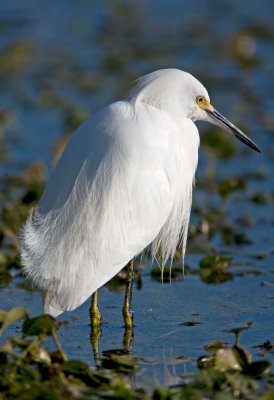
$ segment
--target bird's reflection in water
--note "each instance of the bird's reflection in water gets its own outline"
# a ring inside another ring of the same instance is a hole
[[[125,354],[130,354],[133,348],[134,338],[134,326],[133,326],[130,328],[125,327],[123,338],[123,347]]]
[[[134,337],[133,330],[133,325],[129,328],[124,326],[124,331],[122,348],[111,349],[106,351],[100,352],[100,339],[102,335],[102,331],[101,326],[96,326],[91,327],[90,338],[93,354],[95,365],[97,369],[108,369],[112,371],[118,373],[122,373],[123,377],[127,376],[128,382],[131,387],[134,388],[136,387],[135,376],[136,370],[136,361],[131,358],[131,353],[133,346]]]
[[[100,338],[102,334],[101,326],[99,325],[93,325],[91,324],[90,338],[90,342],[92,347],[93,354],[96,367],[100,366],[100,348],[99,346],[100,342]]]
[[[100,325],[93,325],[95,326],[91,326],[90,337],[90,341],[92,348],[95,364],[97,367],[101,366],[100,342],[100,341],[102,334],[102,329]],[[126,327],[124,329],[123,341],[123,345],[122,349],[117,349],[114,351],[120,354],[118,355],[123,355],[121,354],[127,355],[131,353],[132,351],[134,339],[134,328],[132,325],[130,328]],[[109,352],[105,352],[103,353],[107,353]]]

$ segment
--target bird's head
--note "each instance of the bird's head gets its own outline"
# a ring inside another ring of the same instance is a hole
[[[176,69],[162,69],[147,75],[139,79],[137,83],[131,92],[128,99],[136,104],[140,102],[149,104],[166,112],[179,121],[183,118],[188,118],[194,121],[200,120],[207,121],[222,128],[228,132],[233,134],[241,141],[256,151],[261,152],[257,145],[213,107],[206,89],[198,80],[189,73]]]
[[[256,151],[261,152],[257,145],[238,128],[234,125],[225,117],[213,107],[211,103],[207,92],[203,85],[193,77],[190,75],[191,78],[189,78],[192,82],[192,92],[190,97],[192,105],[192,120],[200,120],[207,121],[222,128],[228,132],[234,135],[241,141]]]

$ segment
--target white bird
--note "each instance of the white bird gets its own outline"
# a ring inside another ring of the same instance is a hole
[[[37,208],[30,215],[22,231],[22,245],[21,256],[25,274],[44,293],[44,312],[56,316],[66,310],[74,310],[122,269],[128,262],[150,245],[153,258],[159,253],[162,264],[173,257],[178,242],[184,255],[191,206],[193,182],[198,160],[199,134],[194,122],[198,120],[208,121],[225,129],[252,148],[260,152],[259,148],[243,133],[212,107],[207,91],[201,83],[190,74],[177,69],[163,69],[140,78],[126,99],[106,106],[79,127],[70,140],[47,185]]]

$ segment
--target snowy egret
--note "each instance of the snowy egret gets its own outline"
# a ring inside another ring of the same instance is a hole
[[[184,255],[192,197],[192,186],[198,160],[199,134],[194,122],[198,120],[208,121],[225,129],[253,149],[260,152],[255,143],[217,111],[210,103],[209,95],[203,85],[190,74],[177,69],[163,69],[140,78],[126,99],[109,105],[99,111],[79,128],[71,138],[47,185],[37,208],[30,215],[23,229],[21,254],[25,274],[43,292],[45,312],[55,316],[66,310],[74,310],[86,300],[115,275],[132,259],[150,245],[153,258],[159,253],[162,265],[173,256],[178,242]]]

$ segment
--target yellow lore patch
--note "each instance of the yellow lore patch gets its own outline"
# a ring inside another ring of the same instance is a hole
[[[199,107],[204,110],[209,109],[209,110],[213,110],[213,109],[212,105],[208,102],[204,96],[197,96],[196,98],[196,102]]]

